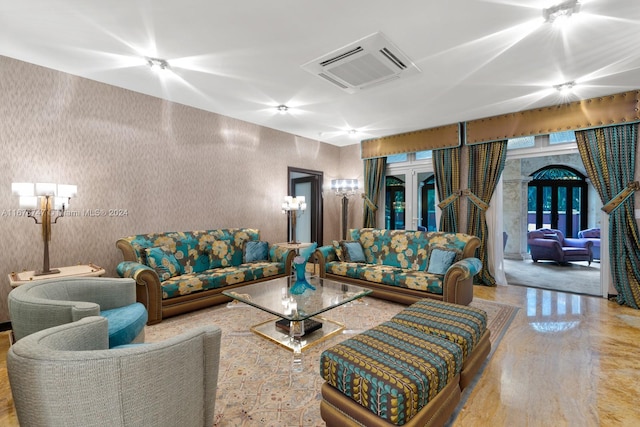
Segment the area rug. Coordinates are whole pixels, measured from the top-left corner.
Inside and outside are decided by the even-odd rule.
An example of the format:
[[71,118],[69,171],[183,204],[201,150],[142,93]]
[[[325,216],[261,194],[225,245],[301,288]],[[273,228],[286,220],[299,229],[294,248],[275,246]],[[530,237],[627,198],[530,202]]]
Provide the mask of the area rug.
[[[351,336],[387,320],[403,309],[403,305],[368,297],[349,305],[337,308],[325,313],[326,317],[348,325],[343,333],[308,348],[303,355],[304,370],[300,373],[291,372],[291,352],[249,331],[250,326],[274,318],[271,314],[243,304],[224,304],[167,319],[159,324],[146,327],[145,333],[147,342],[160,341],[199,325],[214,324],[222,328],[221,356],[214,423],[215,427],[240,426],[260,426],[297,427],[324,426],[319,409],[321,399],[320,388],[323,381],[319,373],[319,357],[323,350]],[[491,331],[492,355],[517,312],[517,307],[478,299],[471,304],[488,312],[488,326]]]
[[574,262],[562,265],[549,261],[540,261],[535,263],[531,260],[516,260],[504,259],[506,280],[509,285],[532,287],[557,291],[596,296],[602,296],[600,281],[600,262],[593,262],[589,265],[585,262]]

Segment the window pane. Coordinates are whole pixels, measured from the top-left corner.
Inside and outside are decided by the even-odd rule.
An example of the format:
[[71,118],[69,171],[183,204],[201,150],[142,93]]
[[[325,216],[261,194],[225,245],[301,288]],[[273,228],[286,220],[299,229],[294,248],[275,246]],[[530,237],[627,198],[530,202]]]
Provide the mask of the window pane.
[[405,174],[393,176],[387,176],[386,181],[386,189],[385,193],[386,197],[385,204],[385,228],[390,230],[399,229],[405,229]]
[[507,150],[533,147],[535,146],[535,136],[528,136],[524,137],[508,139]]
[[407,155],[408,154],[404,153],[403,154],[399,154],[395,155],[387,156],[387,164],[403,162],[407,162]]
[[566,131],[562,132],[551,133],[549,136],[549,144],[551,145],[558,144],[571,143],[576,141],[575,136],[575,131]]
[[416,152],[415,155],[416,160],[432,159],[432,150],[426,150],[428,151],[424,151]]

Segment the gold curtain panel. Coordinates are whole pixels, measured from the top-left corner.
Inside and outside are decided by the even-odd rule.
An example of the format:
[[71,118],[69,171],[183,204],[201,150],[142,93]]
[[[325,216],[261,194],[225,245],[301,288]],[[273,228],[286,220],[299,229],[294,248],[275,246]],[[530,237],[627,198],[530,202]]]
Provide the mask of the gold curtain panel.
[[578,130],[640,121],[640,90],[636,90],[618,94],[578,101],[560,105],[529,110],[466,122],[466,144],[469,145],[512,138],[573,130]]
[[458,123],[449,125],[384,137],[362,141],[361,146],[361,159],[384,157],[397,154],[415,152],[460,146],[460,135]]

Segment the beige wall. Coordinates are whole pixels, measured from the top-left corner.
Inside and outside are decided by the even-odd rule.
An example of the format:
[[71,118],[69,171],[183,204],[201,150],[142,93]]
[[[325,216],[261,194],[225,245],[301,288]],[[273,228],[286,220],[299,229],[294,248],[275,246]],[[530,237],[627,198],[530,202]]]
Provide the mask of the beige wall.
[[[112,277],[122,256],[114,245],[118,237],[134,234],[159,231],[179,231],[246,226],[260,228],[262,239],[273,242],[286,240],[286,221],[279,208],[287,190],[287,166],[324,171],[326,189],[331,179],[345,175],[362,179],[359,145],[341,148],[285,133],[0,56],[0,236],[0,321],[7,320],[6,296],[10,289],[7,276],[11,271],[41,269],[43,246],[39,227],[30,219],[20,216],[17,197],[11,195],[11,182],[49,182],[78,184],[78,196],[71,200],[70,210],[77,216],[60,219],[53,227],[50,255],[51,267],[92,262],[104,267]],[[339,199],[325,196],[324,242],[338,238],[340,233]],[[90,216],[86,211],[118,209],[126,210],[126,216]],[[361,203],[358,199],[359,205],[351,204],[351,214],[361,222]]]

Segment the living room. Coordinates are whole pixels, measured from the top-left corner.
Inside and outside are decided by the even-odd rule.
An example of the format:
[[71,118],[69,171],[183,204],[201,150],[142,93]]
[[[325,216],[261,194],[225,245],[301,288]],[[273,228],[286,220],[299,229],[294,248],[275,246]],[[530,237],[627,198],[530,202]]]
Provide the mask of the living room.
[[[0,110],[2,114],[0,196],[3,201],[1,274],[40,268],[43,262],[41,227],[19,213],[18,198],[11,193],[11,182],[53,182],[77,185],[77,195],[70,200],[69,215],[53,224],[49,259],[54,267],[90,262],[105,268],[105,276],[116,277],[116,267],[123,257],[114,244],[118,238],[139,233],[250,226],[260,229],[261,238],[271,243],[287,241],[287,219],[280,206],[288,192],[287,167],[323,171],[325,189],[334,178],[353,178],[365,182],[359,141],[452,123],[426,120],[418,128],[402,122],[402,114],[358,126],[382,129],[352,141],[348,135],[338,144],[322,141],[327,136],[307,137],[233,117],[235,112],[219,114],[160,97],[161,91],[142,91],[99,81],[104,70],[95,70],[89,79],[48,66],[8,45],[17,40],[7,37],[0,52]],[[507,388],[509,381],[501,382],[498,364],[507,365],[528,357],[563,358],[563,348],[549,349],[560,341],[558,334],[536,341],[545,352],[513,350],[528,335],[527,326],[540,320],[521,319],[511,328],[512,340],[503,342],[487,371],[492,376],[477,387],[458,425],[470,425],[493,418],[497,423],[515,420],[527,393]],[[609,364],[629,367],[631,382],[637,378],[637,365],[607,345],[624,325],[623,352],[633,353],[640,322],[635,311],[603,299],[582,297],[582,323],[571,332],[580,361],[597,365],[595,353],[610,354]],[[550,374],[544,361],[528,366],[528,376],[509,365],[516,384],[536,383],[536,411],[570,426],[580,410],[591,411],[590,407],[577,405],[568,416],[554,404],[552,410],[539,409],[548,403],[538,377]],[[483,109],[481,103],[468,106],[461,121],[528,109],[535,95],[513,87],[509,98]],[[324,196],[324,244],[340,237],[341,199]],[[520,317],[532,301],[525,290],[477,289],[477,297],[521,306]],[[634,56],[619,74],[620,82],[599,84],[602,96],[637,89],[637,80],[631,76],[638,66]],[[355,227],[362,225],[363,199],[351,198],[349,222]],[[459,91],[434,97],[434,111],[441,97],[453,96],[460,105],[475,85],[464,85]],[[5,279],[0,295],[0,320],[8,321],[7,295],[11,288]],[[383,16],[378,12],[375,24],[357,28],[365,36],[382,26]],[[615,2],[624,18],[637,17],[637,10]],[[143,65],[135,72],[141,80],[154,78]],[[397,39],[404,32],[387,23],[383,28]],[[300,14],[299,8],[316,8],[310,4],[298,5],[287,2],[286,7]],[[530,408],[528,425],[543,425]],[[573,385],[566,385],[555,396],[573,394]],[[639,415],[633,403],[623,409],[633,416]],[[603,408],[598,419],[616,422],[614,415],[607,417]],[[594,389],[585,394],[584,401],[603,392]],[[292,121],[305,121],[304,105],[299,106],[302,113]],[[240,96],[252,98],[251,83]],[[415,16],[413,26],[423,25],[423,16]],[[328,92],[335,89],[320,81],[316,84]],[[607,374],[619,375],[613,366],[601,378],[604,383]],[[524,7],[508,6],[510,16]],[[446,70],[439,70],[433,79],[445,78]],[[492,89],[480,86],[478,98]],[[509,394],[509,405],[501,400],[500,394]],[[380,86],[381,92],[392,92],[391,86]],[[262,114],[271,114],[265,105],[261,105]],[[445,19],[432,23],[441,29]],[[288,100],[268,101],[262,104],[277,104]],[[219,99],[215,105],[229,103],[228,99]],[[543,294],[538,293],[536,302],[542,304]],[[480,39],[485,33],[479,30],[474,37]],[[44,12],[33,13],[45,21]],[[595,420],[585,415],[586,425]],[[478,419],[469,418],[475,410]],[[637,35],[637,24],[630,32]],[[515,101],[527,97],[522,105]],[[270,96],[255,95],[261,100]]]

